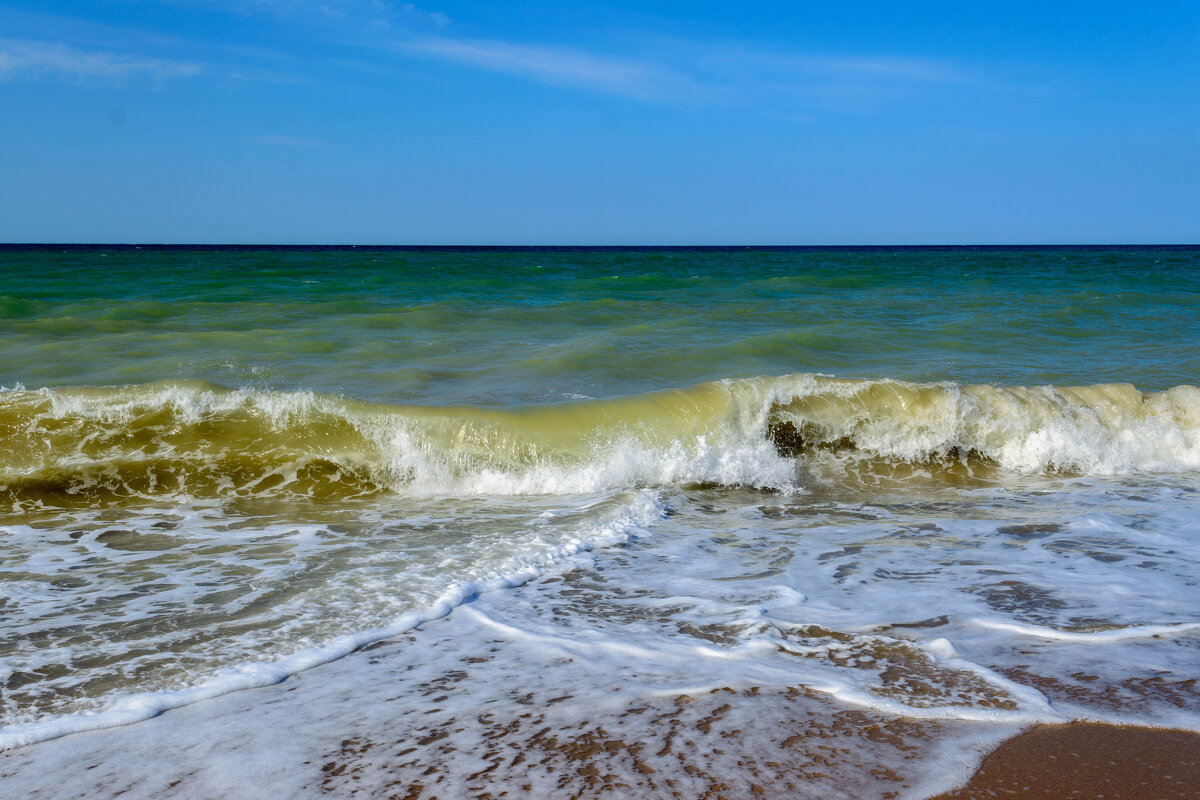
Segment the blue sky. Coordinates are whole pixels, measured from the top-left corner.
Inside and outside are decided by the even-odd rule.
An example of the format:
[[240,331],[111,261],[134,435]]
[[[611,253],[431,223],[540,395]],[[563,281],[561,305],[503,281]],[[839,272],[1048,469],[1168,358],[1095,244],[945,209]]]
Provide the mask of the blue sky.
[[1147,242],[1200,242],[1200,3],[721,3],[631,2],[403,3],[384,0],[110,0],[101,2],[8,2],[0,11],[0,241],[225,242],[412,244],[780,244]]

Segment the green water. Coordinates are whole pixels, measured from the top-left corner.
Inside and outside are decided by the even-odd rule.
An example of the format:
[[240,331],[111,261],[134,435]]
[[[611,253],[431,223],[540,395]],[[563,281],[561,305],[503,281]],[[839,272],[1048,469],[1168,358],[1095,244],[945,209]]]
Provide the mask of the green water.
[[181,378],[210,380],[223,385],[336,392],[367,400],[399,403],[508,405],[629,394],[723,378],[814,372],[850,377],[1031,385],[1128,382],[1148,391],[1196,381],[1200,360],[1200,248],[1059,249],[960,250],[590,250],[469,251],[386,250],[0,250],[0,384],[10,386],[112,385]]

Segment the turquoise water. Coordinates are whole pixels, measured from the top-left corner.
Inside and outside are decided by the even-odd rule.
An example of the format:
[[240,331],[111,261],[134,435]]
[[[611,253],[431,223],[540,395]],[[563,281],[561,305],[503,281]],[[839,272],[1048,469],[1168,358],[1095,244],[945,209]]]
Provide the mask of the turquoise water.
[[140,383],[171,378],[206,379],[225,385],[310,389],[387,402],[511,404],[630,394],[724,378],[816,372],[848,377],[1017,384],[1088,384],[1125,381],[1150,391],[1193,382],[1200,368],[1200,323],[1195,312],[1200,290],[1200,251],[1193,249],[903,250],[845,251],[238,251],[106,250],[3,252],[0,343],[5,355],[2,382],[46,386]]
[[[185,703],[276,681],[449,613],[479,595],[510,597],[508,673],[520,673],[524,641],[565,641],[628,692],[657,696],[748,681],[768,691],[810,690],[833,707],[972,726],[1091,719],[1200,728],[1200,699],[1186,682],[1200,660],[1200,388],[1200,248],[536,250],[4,248],[0,259],[0,746],[16,747],[81,730],[131,723]],[[700,669],[691,654],[704,651],[726,667]],[[545,686],[574,679],[547,667]]]

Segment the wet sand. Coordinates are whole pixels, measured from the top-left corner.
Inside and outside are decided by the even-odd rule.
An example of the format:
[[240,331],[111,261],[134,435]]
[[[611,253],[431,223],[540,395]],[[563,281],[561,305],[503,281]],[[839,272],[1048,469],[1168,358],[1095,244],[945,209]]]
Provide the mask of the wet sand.
[[[835,763],[847,739],[912,739],[918,725],[898,721],[881,725],[867,718],[839,720],[857,730],[837,731],[805,722],[782,747],[764,752],[742,752],[732,772],[713,768],[710,752],[674,728],[678,714],[696,699],[681,696],[671,717],[672,728],[666,737],[634,742],[610,735],[601,725],[587,731],[543,728],[508,752],[514,763],[544,766],[553,763],[550,775],[556,796],[594,799],[614,795],[651,800],[725,800],[741,796],[779,800],[822,796],[822,782],[838,772],[848,783],[831,790],[835,796],[898,798],[907,782],[900,774],[868,764]],[[1185,731],[1083,723],[1041,726],[1008,740],[989,755],[965,787],[929,798],[933,800],[994,800],[998,798],[1050,798],[1065,800],[1197,800],[1200,796],[1200,735]],[[361,743],[353,740],[335,759],[324,764],[323,791],[344,791],[357,758],[366,752]],[[437,780],[438,767],[430,764],[422,774],[435,780],[404,778],[379,786],[399,798],[424,799]],[[503,789],[490,786],[485,777],[499,762],[475,775],[471,798],[503,797]],[[719,719],[732,707],[727,702],[701,722],[701,729]],[[638,755],[667,755],[676,745],[672,759],[657,759],[652,767]],[[738,731],[725,732],[727,747],[738,748]],[[635,768],[631,773],[618,764],[630,760]],[[517,785],[518,790],[531,792],[532,784]],[[796,748],[794,741],[807,739],[806,746]],[[876,780],[860,783],[866,775]]]
[[[478,798],[629,798],[633,800],[867,800],[924,797],[919,786],[944,783],[945,770],[975,762],[969,727],[959,723],[908,720],[841,708],[808,691],[767,692],[720,689],[701,694],[633,700],[623,710],[576,707],[570,695],[550,696],[534,687],[514,698],[510,681],[472,686],[467,663],[459,673],[437,675],[409,662],[400,668],[418,683],[396,695],[398,670],[376,692],[338,682],[314,681],[318,669],[283,684],[221,697],[135,725],[71,736],[0,754],[0,795],[52,800],[111,798],[252,798],[266,785],[282,797]],[[1006,741],[989,754],[966,786],[934,799],[1057,798],[1064,800],[1193,800],[1200,797],[1200,735],[1181,731],[1077,723],[1036,728]],[[412,641],[384,645],[366,654],[381,665],[415,651]],[[472,696],[454,711],[443,704],[459,692]],[[337,679],[349,660],[325,667]]]
[[[578,571],[526,585],[519,590],[484,594],[445,617],[274,684],[188,705],[139,723],[67,736],[0,754],[0,796],[40,800],[156,800],[161,797],[225,800],[257,800],[266,786],[275,797],[389,797],[425,800],[456,798],[629,798],[633,800],[915,800],[966,784],[938,800],[1008,797],[1125,800],[1200,799],[1200,735],[1180,731],[1081,724],[1038,727],[1023,734],[1021,721],[902,718],[877,709],[850,706],[832,695],[801,686],[738,684],[744,662],[697,658],[684,669],[636,651],[599,658],[577,638],[533,634],[512,624],[552,609],[580,627],[621,608],[603,595],[602,570]],[[1197,699],[1190,678],[1181,682],[1142,680],[1136,700],[1190,710]],[[1023,673],[1022,678],[1065,704],[1087,700],[1072,684]],[[1098,679],[1081,682],[1114,703],[1126,696]],[[920,672],[893,670],[892,679],[914,687]]]
[[1200,797],[1200,735],[1184,731],[1083,723],[1039,727],[1009,740],[987,756],[967,786],[939,796],[935,800],[992,800],[996,798],[1069,798],[1073,800],[1195,800]]

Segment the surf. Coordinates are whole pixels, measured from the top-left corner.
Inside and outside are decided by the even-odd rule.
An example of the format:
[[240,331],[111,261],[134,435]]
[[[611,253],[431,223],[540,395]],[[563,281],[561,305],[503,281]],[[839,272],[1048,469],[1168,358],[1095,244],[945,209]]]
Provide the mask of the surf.
[[393,493],[417,495],[550,495],[664,486],[712,485],[795,491],[818,467],[846,472],[972,474],[1062,472],[1091,475],[1190,471],[1200,468],[1200,389],[1186,385],[1149,393],[1124,383],[1077,387],[973,385],[833,378],[810,373],[708,382],[685,388],[610,399],[508,408],[390,405],[313,392],[232,389],[209,383],[180,381],[116,387],[7,390],[0,395],[0,489],[13,509],[122,501],[177,495],[191,497],[299,497],[342,500]]

